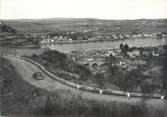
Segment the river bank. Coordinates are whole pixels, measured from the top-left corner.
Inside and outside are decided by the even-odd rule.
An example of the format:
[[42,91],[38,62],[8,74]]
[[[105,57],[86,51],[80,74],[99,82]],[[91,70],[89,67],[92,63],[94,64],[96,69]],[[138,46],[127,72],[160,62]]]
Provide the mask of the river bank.
[[108,49],[115,48],[119,48],[119,47],[121,43],[124,44],[128,44],[130,48],[131,47],[143,47],[156,46],[165,45],[167,44],[166,41],[167,43],[167,38],[163,38],[159,39],[155,38],[139,38],[137,39],[133,39],[117,40],[110,41],[96,42],[80,43],[76,43],[60,44],[50,43],[40,44],[41,48],[50,48],[52,50],[57,50],[64,53],[68,53],[72,51],[85,50],[85,51],[94,50]]
[[[48,42],[44,42],[47,44],[54,44],[58,45],[61,44],[59,45],[64,44],[75,44],[84,43],[88,43],[95,42],[93,43],[98,42],[106,42],[119,41],[123,40],[121,41],[126,40],[132,39],[133,40],[138,39],[139,38],[135,38],[129,37],[131,38],[124,38],[110,39],[103,39],[89,40],[79,40],[65,41],[60,41]],[[150,38],[155,39],[161,39],[163,38],[152,37],[138,37],[141,39],[146,39]],[[167,38],[167,37],[162,37],[165,38]],[[39,43],[42,44],[43,44],[43,43]]]

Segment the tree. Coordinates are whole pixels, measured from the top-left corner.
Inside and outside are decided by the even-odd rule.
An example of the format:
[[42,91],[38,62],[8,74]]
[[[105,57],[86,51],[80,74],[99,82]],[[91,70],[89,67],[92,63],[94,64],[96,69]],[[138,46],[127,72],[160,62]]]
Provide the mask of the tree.
[[86,63],[85,66],[88,67],[90,66],[90,63]]
[[16,30],[11,27],[6,25],[2,25],[1,28],[1,30],[5,32],[16,33]]
[[121,52],[124,46],[121,42],[120,47]]
[[129,52],[129,48],[128,44],[123,45],[122,42],[120,46],[121,52],[125,58],[127,55],[128,50]]
[[2,31],[7,32],[7,28],[8,30],[7,25],[2,25],[1,28]]
[[97,69],[98,65],[97,63],[93,63],[92,66],[93,68]]
[[125,43],[124,48],[126,52],[129,51],[129,47],[127,43],[126,45]]

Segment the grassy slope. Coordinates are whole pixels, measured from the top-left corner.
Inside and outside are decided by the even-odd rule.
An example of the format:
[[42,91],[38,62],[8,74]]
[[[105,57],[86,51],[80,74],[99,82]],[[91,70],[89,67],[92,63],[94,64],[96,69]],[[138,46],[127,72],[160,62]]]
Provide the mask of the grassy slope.
[[142,117],[140,116],[147,117],[165,117],[165,111],[163,110],[151,110],[153,109],[148,110],[146,106],[145,107],[144,102],[139,104],[132,105],[128,105],[125,103],[117,103],[113,102],[109,103],[101,102],[90,101],[84,100],[79,96],[74,95],[67,91],[46,92],[46,91],[42,89],[38,89],[29,84],[21,78],[19,74],[17,73],[13,67],[10,62],[2,58],[0,58],[1,64],[0,69],[1,73],[0,76],[0,81],[5,80],[9,80],[11,81],[7,87],[2,90],[1,88],[1,93],[4,92],[4,94],[12,93],[11,95],[3,97],[0,98],[0,100],[2,103],[2,114],[4,115],[8,115],[15,116],[13,115],[26,116],[24,115],[29,116],[31,115],[36,116],[51,116],[70,117],[68,116],[75,117],[85,116],[88,117],[110,117],[108,116],[117,117]]

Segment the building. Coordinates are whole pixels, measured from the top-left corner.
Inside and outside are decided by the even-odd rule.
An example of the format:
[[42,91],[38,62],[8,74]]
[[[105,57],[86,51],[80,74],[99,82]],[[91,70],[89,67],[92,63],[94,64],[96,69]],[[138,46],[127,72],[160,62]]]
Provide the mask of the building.
[[138,50],[134,50],[133,51],[126,53],[130,56],[129,57],[133,58],[136,57],[140,55],[140,51]]

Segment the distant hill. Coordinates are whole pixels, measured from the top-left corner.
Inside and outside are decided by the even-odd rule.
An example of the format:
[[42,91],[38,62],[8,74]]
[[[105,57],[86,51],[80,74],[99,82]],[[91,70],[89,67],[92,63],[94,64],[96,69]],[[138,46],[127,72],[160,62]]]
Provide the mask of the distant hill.
[[127,20],[106,20],[102,19],[84,18],[51,18],[49,19],[29,19],[9,20],[2,20],[3,23],[6,24],[10,25],[20,31],[25,32],[36,34],[42,34],[50,32],[60,31],[82,31],[92,29],[98,29],[100,32],[103,28],[104,29],[107,31],[118,33],[130,33],[134,31],[151,33],[158,32],[166,32],[167,28],[167,19],[147,19]]

